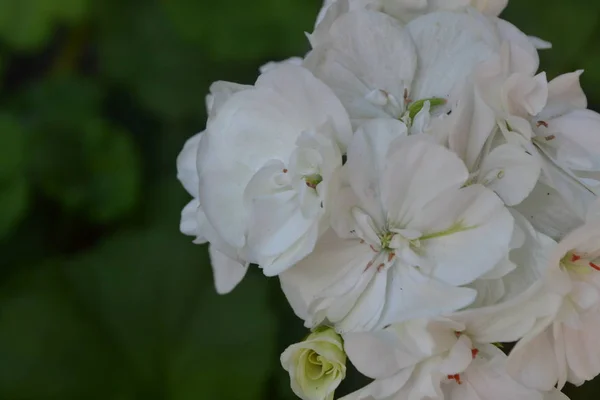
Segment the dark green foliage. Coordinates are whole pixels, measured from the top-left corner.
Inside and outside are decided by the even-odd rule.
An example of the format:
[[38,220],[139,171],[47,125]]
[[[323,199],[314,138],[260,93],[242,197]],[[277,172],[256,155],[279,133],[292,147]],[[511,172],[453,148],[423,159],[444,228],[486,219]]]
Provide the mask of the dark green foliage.
[[[286,303],[276,279],[267,280],[255,269],[231,295],[219,296],[214,291],[206,247],[194,245],[178,231],[179,215],[189,196],[175,179],[175,158],[187,137],[205,128],[205,98],[210,82],[220,79],[252,84],[259,66],[268,61],[303,55],[309,48],[303,32],[311,31],[321,0],[164,0],[0,0],[0,272],[0,400],[149,400],[231,400],[293,399],[286,373],[279,366],[279,353],[307,333]],[[504,16],[525,31],[554,43],[554,50],[542,52],[542,66],[551,76],[585,67],[583,82],[592,106],[600,105],[600,4],[596,0],[513,0]],[[595,384],[571,392],[573,400],[598,397]],[[362,382],[353,371],[340,392],[356,389]]]

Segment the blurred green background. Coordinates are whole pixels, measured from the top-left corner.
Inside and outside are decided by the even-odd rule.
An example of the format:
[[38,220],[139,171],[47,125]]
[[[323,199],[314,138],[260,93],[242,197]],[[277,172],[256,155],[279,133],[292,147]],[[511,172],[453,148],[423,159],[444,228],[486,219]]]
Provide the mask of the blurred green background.
[[[275,279],[267,280],[254,270],[231,295],[215,295],[205,246],[197,246],[178,232],[179,214],[189,197],[175,178],[175,159],[186,138],[205,128],[204,97],[212,80],[227,80],[252,84],[262,63],[303,54],[309,49],[303,31],[310,31],[320,5],[320,0],[0,0],[0,371],[0,400],[85,399],[122,400],[145,399],[205,399],[216,400],[293,399],[287,376],[279,367],[279,354],[289,344],[300,339],[306,333],[287,306]],[[583,83],[592,105],[600,105],[600,2],[593,0],[513,0],[504,16],[524,31],[554,42],[554,50],[542,52],[543,66],[550,76],[584,67]],[[570,392],[573,399],[598,398],[600,382]],[[363,382],[351,373],[341,392],[346,392]]]

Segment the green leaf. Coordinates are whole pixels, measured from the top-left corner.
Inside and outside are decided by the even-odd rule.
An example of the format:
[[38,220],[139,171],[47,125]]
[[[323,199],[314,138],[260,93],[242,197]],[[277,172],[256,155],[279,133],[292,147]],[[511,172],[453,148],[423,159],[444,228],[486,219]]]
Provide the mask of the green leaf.
[[0,239],[6,236],[19,221],[24,217],[28,207],[29,192],[27,183],[23,177],[18,177],[7,181],[0,181]]
[[123,367],[122,357],[109,336],[105,336],[88,313],[70,296],[70,288],[65,283],[63,269],[57,263],[47,263],[34,270],[18,275],[3,285],[0,298],[2,312],[0,316],[0,353],[2,357],[0,364],[0,397],[4,399],[102,399],[111,398],[122,390],[124,382],[119,380]]
[[0,37],[10,45],[18,49],[30,50],[40,47],[53,35],[55,25],[62,22],[73,23],[79,21],[84,17],[87,10],[87,0],[1,0],[0,5]]
[[551,76],[571,71],[581,67],[583,61],[580,54],[590,39],[597,39],[593,35],[596,24],[600,21],[600,2],[591,2],[587,0],[571,0],[567,6],[563,0],[530,0],[510,2],[508,7],[502,16],[528,34],[537,36],[552,43],[553,49],[541,51],[542,70],[548,71]]
[[250,400],[261,399],[272,365],[277,363],[278,356],[275,352],[275,322],[268,306],[266,277],[252,274],[230,295],[220,296],[215,293],[205,248],[194,245],[176,231],[152,230],[121,233],[85,255],[66,262],[45,265],[15,277],[3,289],[0,299],[0,349],[4,367],[0,369],[0,398],[102,398],[120,398],[106,393],[111,391],[125,399],[131,393],[137,398]]
[[131,211],[138,201],[140,181],[140,166],[137,150],[129,134],[121,129],[99,119],[93,119],[86,122],[79,132],[70,130],[40,130],[36,132],[35,143],[35,163],[33,167],[37,181],[46,195],[58,201],[66,208],[74,212],[83,213],[92,221],[106,223],[116,220]]
[[18,121],[12,116],[3,112],[0,116],[0,181],[12,178],[14,175],[22,173],[24,168],[25,150],[25,141],[26,143],[25,133]]
[[302,55],[308,48],[304,32],[311,31],[320,5],[319,1],[291,0],[284,2],[277,0],[256,0],[251,3],[241,0],[224,0],[209,4],[192,0],[172,0],[162,3],[177,30],[183,37],[201,45],[210,52],[212,58],[223,60],[237,60],[262,58],[279,54],[286,58],[295,55]]

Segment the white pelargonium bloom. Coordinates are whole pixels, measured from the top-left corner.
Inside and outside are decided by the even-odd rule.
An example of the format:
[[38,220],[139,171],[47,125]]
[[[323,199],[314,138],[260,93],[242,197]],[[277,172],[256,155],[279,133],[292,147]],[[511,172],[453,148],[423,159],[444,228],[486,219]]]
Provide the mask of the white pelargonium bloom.
[[525,338],[520,341],[510,354],[509,369],[513,376],[529,387],[546,390],[557,385],[561,389],[567,381],[578,386],[600,374],[600,344],[598,338],[600,331],[600,201],[590,211],[587,223],[570,233],[560,242],[551,256],[545,282],[549,293],[560,299],[560,308],[552,315],[540,319]]
[[492,271],[508,254],[513,231],[513,218],[496,195],[479,184],[463,187],[469,176],[462,161],[448,150],[422,136],[407,137],[405,124],[391,119],[371,120],[355,133],[343,172],[346,179],[333,198],[337,206],[333,218],[333,229],[324,235],[311,255],[280,276],[283,289],[296,312],[310,326],[315,326],[325,320],[335,325],[340,332],[372,329],[390,323],[418,317],[440,315],[469,305],[476,296],[475,290],[461,287]]
[[510,377],[506,371],[506,357],[502,351],[492,344],[479,342],[472,336],[475,332],[462,322],[449,319],[438,318],[431,320],[415,320],[393,325],[379,332],[352,333],[344,335],[346,351],[350,360],[360,372],[374,380],[371,384],[343,398],[343,400],[364,400],[368,399],[381,400],[395,399],[418,400],[502,400],[511,399],[528,400],[559,399],[567,397],[555,390],[543,392],[527,388]]
[[290,375],[291,388],[298,397],[304,400],[333,400],[335,391],[346,375],[346,355],[344,351],[342,338],[332,329],[327,327],[319,327],[303,341],[290,346],[281,354],[281,363],[283,367]]
[[200,139],[197,168],[199,173],[199,199],[207,219],[221,240],[234,250],[240,259],[259,264],[267,275],[275,275],[294,264],[312,251],[326,221],[328,186],[336,169],[342,165],[342,155],[352,135],[349,118],[342,105],[329,88],[304,68],[288,64],[282,64],[260,76],[254,87],[234,93],[220,107],[218,113],[210,119],[206,131]]
[[[197,156],[199,143],[204,132],[200,132],[187,140],[177,159],[177,176],[184,187],[193,198],[182,210],[180,228],[181,232],[187,235],[195,237],[194,244],[202,244],[210,241],[209,253],[213,270],[215,286],[218,293],[223,294],[230,292],[244,278],[249,264],[238,256],[236,250],[222,240],[208,221],[199,202],[199,179],[197,165]],[[218,112],[222,104],[233,94],[239,91],[248,89],[249,86],[220,81],[212,84],[210,90],[210,94],[206,96],[206,105],[209,116],[214,117]]]
[[447,136],[448,147],[458,155],[465,162],[470,174],[470,183],[478,183],[484,185],[498,194],[508,206],[513,206],[522,202],[533,190],[540,176],[541,168],[539,161],[520,145],[507,142],[500,137],[495,112],[481,98],[479,91],[470,82],[462,86],[461,90],[456,96],[457,100],[451,100],[453,107],[452,114],[440,124],[434,128],[432,133],[439,137]]
[[[419,16],[429,13],[442,10],[457,10],[469,6],[473,7],[488,16],[498,16],[508,4],[508,0],[325,0],[323,6],[318,15],[316,23],[316,29],[328,28],[333,20],[347,12],[358,9],[368,9],[380,11],[396,18],[402,22],[407,22]],[[546,42],[539,40],[540,46],[547,46]]]
[[404,27],[395,19],[381,12],[366,10],[356,10],[343,15],[335,20],[328,31],[321,35],[323,40],[313,46],[313,51],[305,58],[305,65],[333,89],[347,109],[355,126],[374,118],[386,118],[403,119],[410,127],[428,100],[431,114],[444,115],[448,110],[444,105],[455,85],[463,81],[477,64],[491,57],[500,45],[499,30],[495,24],[473,10],[435,12],[415,19]]
[[[580,220],[584,218],[587,209],[600,193],[600,115],[587,109],[587,101],[579,83],[580,71],[560,76],[548,83],[543,72],[534,76],[540,61],[517,46],[505,43],[500,54],[477,68],[476,75],[479,90],[486,104],[492,108],[507,145],[521,147],[529,155],[528,159],[521,154],[522,162],[514,162],[523,166],[520,170],[523,176],[534,177],[537,167],[542,169],[542,183],[557,191],[564,200],[567,210]],[[555,214],[546,207],[545,203],[555,204],[555,199],[549,198],[537,203],[530,214],[534,220],[551,219],[564,215],[565,211]],[[539,224],[535,226],[547,233],[554,232],[556,223],[551,222],[546,226]]]

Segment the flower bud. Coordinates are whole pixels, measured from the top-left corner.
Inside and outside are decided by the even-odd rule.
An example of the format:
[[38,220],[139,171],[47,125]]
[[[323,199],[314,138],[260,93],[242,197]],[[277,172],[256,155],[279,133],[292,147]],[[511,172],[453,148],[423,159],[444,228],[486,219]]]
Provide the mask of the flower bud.
[[281,362],[284,369],[289,372],[291,381],[291,388],[297,396],[304,400],[332,400],[336,389],[346,374],[346,355],[343,349],[342,339],[332,328],[324,327],[318,329],[307,337],[304,341],[289,346],[281,355]]

